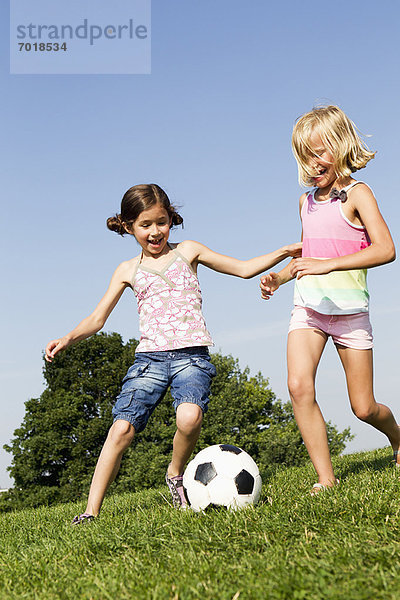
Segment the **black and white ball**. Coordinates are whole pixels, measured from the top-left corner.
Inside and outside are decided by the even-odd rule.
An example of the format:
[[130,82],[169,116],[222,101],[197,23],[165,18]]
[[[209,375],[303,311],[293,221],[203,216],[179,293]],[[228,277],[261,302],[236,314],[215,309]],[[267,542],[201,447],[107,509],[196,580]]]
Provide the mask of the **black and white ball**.
[[209,446],[198,453],[188,465],[183,477],[183,483],[191,508],[196,511],[202,511],[210,505],[227,507],[233,509],[241,508],[256,503],[259,498],[261,490],[261,478],[258,467],[250,455],[236,446],[225,444]]

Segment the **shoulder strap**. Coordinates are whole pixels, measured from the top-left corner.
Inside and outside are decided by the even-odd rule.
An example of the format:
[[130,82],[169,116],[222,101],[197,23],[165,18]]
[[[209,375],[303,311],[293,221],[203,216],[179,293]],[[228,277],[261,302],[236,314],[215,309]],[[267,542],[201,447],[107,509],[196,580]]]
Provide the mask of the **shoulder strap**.
[[176,246],[175,248],[171,248],[172,252],[177,256],[178,256],[183,259],[187,262],[187,260],[183,255],[177,248]]
[[194,271],[193,267],[186,257],[176,248],[173,248],[172,250],[177,257],[181,258],[181,260],[183,260],[193,273],[196,274],[195,269]]
[[347,186],[341,189],[343,190],[340,191],[346,191],[346,192],[352,188],[356,185],[360,183],[365,183],[362,181],[353,181],[352,183]]
[[305,197],[301,205],[300,211],[300,215],[301,214],[306,204],[309,200],[309,196],[312,195],[313,195],[314,190],[312,189],[304,192]]
[[136,262],[131,279],[131,285],[133,289],[135,281],[135,280],[138,269],[142,259],[142,254],[144,253],[141,253],[141,254],[136,257],[135,256]]

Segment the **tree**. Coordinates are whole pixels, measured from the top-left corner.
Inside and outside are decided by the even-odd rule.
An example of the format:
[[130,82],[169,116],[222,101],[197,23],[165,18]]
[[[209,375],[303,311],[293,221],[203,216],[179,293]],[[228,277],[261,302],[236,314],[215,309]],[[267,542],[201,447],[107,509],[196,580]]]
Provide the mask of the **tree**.
[[[0,509],[34,506],[86,497],[96,462],[112,421],[111,408],[120,389],[122,379],[133,360],[137,341],[131,340],[124,344],[118,334],[100,333],[58,355],[52,364],[45,363],[44,376],[47,386],[40,398],[27,400],[24,421],[15,432],[11,444],[3,447],[14,456],[9,472],[15,481],[14,488],[2,495]],[[211,357],[218,371],[212,385],[212,398],[195,452],[214,443],[228,443],[240,446],[254,458],[264,476],[279,464],[300,464],[307,455],[290,406],[278,400],[261,374],[251,377],[247,368],[242,371],[234,358],[216,353]],[[172,441],[175,430],[175,417],[169,391],[144,430],[138,435],[124,457],[119,475],[113,485],[113,491],[134,490],[161,485],[172,451]],[[348,428],[339,434],[335,427],[328,423],[328,434],[331,450],[334,454],[340,453],[351,436]]]

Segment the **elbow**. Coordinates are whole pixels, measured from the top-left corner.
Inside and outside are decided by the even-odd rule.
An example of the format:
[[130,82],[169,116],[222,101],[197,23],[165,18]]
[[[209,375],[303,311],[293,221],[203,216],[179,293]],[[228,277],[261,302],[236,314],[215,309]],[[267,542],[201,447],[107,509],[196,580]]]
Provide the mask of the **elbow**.
[[383,265],[392,262],[396,259],[396,250],[392,241],[391,243],[383,244],[376,248],[377,252],[375,266]]
[[251,279],[262,272],[262,271],[266,269],[260,269],[255,266],[252,259],[246,261],[242,261],[239,266],[237,275],[243,279]]
[[96,333],[101,330],[104,326],[105,324],[105,320],[103,319],[99,320],[98,320],[96,324]]
[[106,321],[106,319],[96,315],[92,315],[91,320],[91,324],[94,331],[96,333],[102,329]]
[[253,263],[253,259],[248,261],[239,261],[236,265],[235,270],[231,272],[231,274],[243,279],[250,279],[262,272],[262,269],[258,269]]
[[240,263],[236,265],[236,269],[231,271],[231,274],[237,277],[244,279],[248,279],[252,277],[253,275],[250,271],[249,266],[245,263],[248,261],[240,261]]
[[238,274],[242,279],[249,279],[253,278],[256,274],[253,270],[252,272],[246,264],[244,264],[240,270]]
[[396,258],[396,250],[394,245],[393,243],[389,245],[386,250],[386,261],[384,262],[388,263],[393,262]]

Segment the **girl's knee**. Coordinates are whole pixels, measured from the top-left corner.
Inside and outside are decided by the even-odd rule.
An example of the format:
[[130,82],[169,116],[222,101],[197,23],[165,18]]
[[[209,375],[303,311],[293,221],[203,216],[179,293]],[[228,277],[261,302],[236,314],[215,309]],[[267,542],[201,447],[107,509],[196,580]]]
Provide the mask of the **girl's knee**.
[[176,421],[177,427],[179,431],[189,436],[193,432],[198,430],[202,423],[203,417],[202,409],[198,405],[190,403],[183,403],[178,406],[176,417]]
[[352,407],[353,412],[358,419],[367,423],[373,421],[377,414],[378,408],[376,404],[370,404],[372,405],[358,407],[358,406]]
[[289,393],[293,403],[302,403],[310,400],[314,401],[315,391],[314,386],[314,382],[312,379],[295,376],[290,376],[288,380],[288,385]]
[[118,445],[129,446],[133,440],[135,434],[135,430],[131,423],[127,421],[123,420],[118,420],[114,422],[109,431],[109,438],[114,444]]

